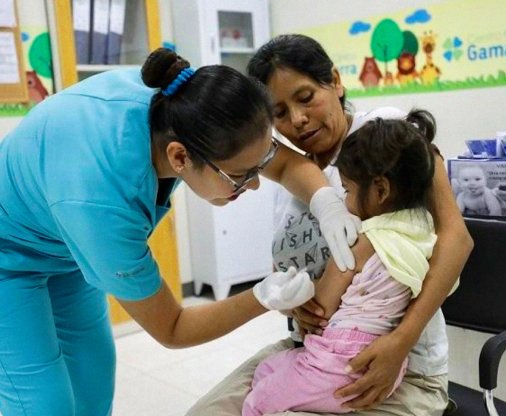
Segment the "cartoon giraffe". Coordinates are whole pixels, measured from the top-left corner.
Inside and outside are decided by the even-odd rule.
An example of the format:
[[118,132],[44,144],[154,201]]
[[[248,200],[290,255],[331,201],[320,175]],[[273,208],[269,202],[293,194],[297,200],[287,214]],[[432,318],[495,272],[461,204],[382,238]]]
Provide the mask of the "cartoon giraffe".
[[419,76],[423,84],[429,85],[435,83],[439,78],[441,74],[440,69],[433,62],[432,54],[435,48],[436,44],[436,35],[431,32],[424,32],[424,34],[421,38],[422,45],[422,49],[426,57],[426,61],[425,64],[420,72]]

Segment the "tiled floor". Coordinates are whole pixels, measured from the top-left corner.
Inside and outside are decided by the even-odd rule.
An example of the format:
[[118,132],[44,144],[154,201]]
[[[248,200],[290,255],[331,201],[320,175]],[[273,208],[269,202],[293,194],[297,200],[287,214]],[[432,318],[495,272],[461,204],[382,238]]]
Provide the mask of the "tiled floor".
[[[113,416],[183,416],[192,404],[231,371],[261,348],[282,338],[287,336],[286,325],[286,318],[277,312],[269,312],[257,318],[228,335],[212,342],[200,346],[178,350],[168,350],[158,344],[143,331],[116,337],[117,353],[117,383]],[[203,302],[206,298],[186,298],[183,304],[188,305]]]

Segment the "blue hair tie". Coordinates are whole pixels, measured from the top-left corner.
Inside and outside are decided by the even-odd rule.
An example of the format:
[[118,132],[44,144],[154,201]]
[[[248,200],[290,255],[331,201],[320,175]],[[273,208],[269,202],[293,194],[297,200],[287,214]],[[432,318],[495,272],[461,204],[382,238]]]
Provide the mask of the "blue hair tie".
[[196,69],[190,68],[192,67],[188,67],[183,69],[171,83],[165,88],[161,90],[162,94],[165,96],[170,96],[174,95],[181,85],[182,85],[194,75]]

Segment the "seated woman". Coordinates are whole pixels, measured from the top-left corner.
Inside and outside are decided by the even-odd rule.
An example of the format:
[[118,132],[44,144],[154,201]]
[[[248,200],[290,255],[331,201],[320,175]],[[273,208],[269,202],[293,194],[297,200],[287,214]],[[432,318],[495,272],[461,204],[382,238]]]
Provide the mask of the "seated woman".
[[[411,302],[402,320],[395,330],[376,339],[349,363],[351,372],[366,372],[356,382],[337,391],[338,396],[358,395],[345,405],[361,411],[354,413],[361,416],[414,415],[442,416],[447,403],[447,367],[448,349],[444,319],[439,307],[454,285],[468,257],[473,245],[451,190],[442,158],[436,153],[434,175],[430,197],[430,211],[434,219],[438,239],[429,263],[429,269],[419,296]],[[368,112],[351,113],[345,106],[344,88],[330,58],[317,41],[302,35],[281,35],[265,44],[252,59],[248,67],[249,73],[266,85],[273,99],[275,128],[321,167],[335,188],[342,189],[338,170],[331,165],[347,137],[368,121],[375,118],[394,119],[403,118],[406,114],[399,110],[385,107]],[[273,243],[276,267],[282,270],[292,265],[299,267],[307,266],[313,276],[320,276],[330,255],[326,249],[326,242],[320,234],[318,224],[307,205],[287,196],[286,208]],[[188,416],[216,414],[222,416],[240,416],[244,400],[250,389],[255,369],[259,362],[271,354],[295,347],[293,339],[285,339],[262,350],[227,377],[189,410]],[[318,305],[311,303],[304,308],[299,308],[292,313],[304,329],[319,333],[327,323]],[[390,397],[386,398],[392,390],[403,363],[409,353],[407,372],[400,385]],[[300,243],[288,244],[294,235],[299,235]],[[313,213],[320,219],[323,212],[319,209]]]

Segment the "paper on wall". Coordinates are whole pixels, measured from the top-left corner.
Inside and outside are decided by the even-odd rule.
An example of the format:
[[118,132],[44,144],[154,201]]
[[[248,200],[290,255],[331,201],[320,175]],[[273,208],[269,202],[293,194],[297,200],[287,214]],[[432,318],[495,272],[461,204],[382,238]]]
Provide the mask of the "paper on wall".
[[0,84],[16,84],[20,83],[18,57],[17,57],[14,33],[8,32],[0,32]]
[[16,27],[16,23],[14,7],[14,0],[0,0],[0,27]]

